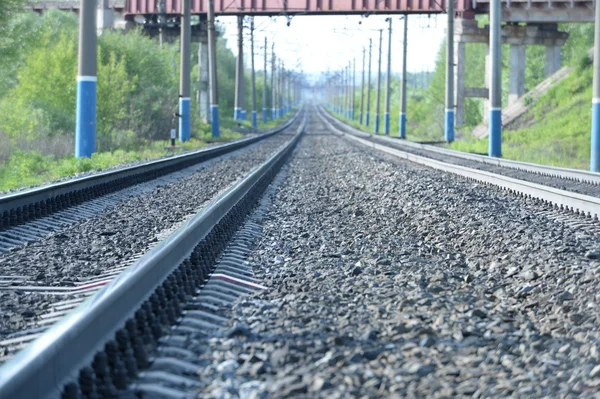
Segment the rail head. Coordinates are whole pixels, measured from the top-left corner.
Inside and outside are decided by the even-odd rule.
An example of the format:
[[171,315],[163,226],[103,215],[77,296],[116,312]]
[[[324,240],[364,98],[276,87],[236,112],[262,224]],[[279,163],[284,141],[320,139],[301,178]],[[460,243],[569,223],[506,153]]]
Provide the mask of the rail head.
[[115,335],[159,286],[188,258],[199,241],[208,234],[217,223],[279,162],[291,151],[304,132],[306,124],[305,117],[294,137],[267,160],[239,182],[220,195],[196,215],[98,292],[79,306],[0,368],[0,398],[59,398],[66,383],[76,380],[80,370],[91,362],[94,357]]

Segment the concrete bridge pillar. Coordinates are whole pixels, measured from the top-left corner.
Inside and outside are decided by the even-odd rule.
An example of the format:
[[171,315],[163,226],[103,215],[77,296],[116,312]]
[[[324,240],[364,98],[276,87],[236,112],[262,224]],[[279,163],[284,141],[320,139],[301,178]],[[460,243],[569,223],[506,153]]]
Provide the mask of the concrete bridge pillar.
[[456,71],[454,76],[455,82],[454,89],[455,87],[455,126],[460,126],[464,125],[464,115],[465,93],[465,75],[466,53],[466,43],[462,42],[458,42],[456,45],[454,65],[455,65]]
[[526,56],[526,46],[517,44],[515,44],[510,46],[510,61],[509,88],[508,103],[510,104],[514,102],[525,93],[525,78]]
[[483,123],[488,126],[489,118],[489,112],[490,106],[489,95],[489,91],[491,79],[491,56],[489,44],[486,46],[485,67],[485,88],[488,92],[488,96],[483,99]]
[[97,30],[98,36],[106,29],[112,29],[114,24],[114,10],[109,7],[109,0],[102,0],[98,2],[97,19]]
[[547,78],[559,70],[561,66],[561,45],[553,45],[555,44],[546,46],[545,67],[545,75]]
[[201,23],[202,27],[199,36],[199,51],[198,55],[199,65],[199,85],[197,95],[197,99],[199,106],[199,112],[201,120],[205,123],[210,123],[210,109],[209,94],[208,53],[208,38],[205,18],[202,18]]

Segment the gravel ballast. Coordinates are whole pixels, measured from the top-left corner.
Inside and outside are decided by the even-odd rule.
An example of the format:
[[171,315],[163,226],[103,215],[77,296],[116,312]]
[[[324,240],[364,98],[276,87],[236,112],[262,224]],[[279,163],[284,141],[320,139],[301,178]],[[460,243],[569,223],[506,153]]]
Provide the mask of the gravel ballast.
[[[178,181],[163,186],[116,206],[109,211],[82,222],[76,223],[42,240],[0,256],[0,276],[27,276],[27,281],[19,285],[53,286],[73,286],[78,283],[92,280],[109,269],[129,263],[143,254],[158,242],[161,235],[174,229],[197,211],[220,192],[239,180],[261,163],[291,138],[294,130],[291,129],[246,148],[194,167],[198,171]],[[52,302],[60,301],[64,297],[25,292],[0,290],[0,340],[17,331],[34,327],[40,315],[50,311]]]
[[326,133],[315,117],[290,164],[287,177],[278,190],[263,230],[265,234],[248,260],[254,263],[256,275],[268,289],[243,299],[234,306],[228,332],[202,340],[196,347],[198,364],[209,364],[197,378],[204,384],[199,397],[237,398],[322,397],[333,398],[372,397],[593,397],[600,386],[600,372],[598,320],[600,296],[600,244],[598,238],[547,215],[549,208],[496,189],[482,186],[463,179],[394,159]]

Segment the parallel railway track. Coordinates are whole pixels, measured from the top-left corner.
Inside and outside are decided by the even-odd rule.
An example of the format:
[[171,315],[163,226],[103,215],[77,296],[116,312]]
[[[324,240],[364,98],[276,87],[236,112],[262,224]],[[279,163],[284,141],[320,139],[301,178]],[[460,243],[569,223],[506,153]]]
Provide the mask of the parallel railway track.
[[417,163],[474,180],[486,184],[496,186],[523,196],[534,198],[561,209],[577,213],[585,217],[597,220],[600,215],[600,175],[595,173],[493,158],[472,154],[461,153],[431,146],[403,141],[383,136],[377,136],[356,129],[337,120],[321,108],[318,115],[329,129],[356,142]]
[[[136,194],[135,190],[142,192],[148,189],[142,184],[161,178],[165,179],[161,184],[171,181],[169,176],[188,167],[205,162],[248,146],[270,137],[286,129],[298,119],[297,115],[283,125],[258,136],[248,138],[237,141],[168,158],[148,162],[138,165],[91,175],[79,178],[0,196],[0,252],[6,252],[27,242],[36,241],[69,224],[109,209],[124,199]],[[131,192],[123,193],[122,190],[128,188]]]
[[[118,270],[110,270],[96,280],[110,279],[109,283],[96,290],[82,304],[80,298],[74,298],[59,304],[52,327],[44,332],[0,368],[0,397],[15,398],[61,397],[66,398],[95,397],[110,397],[127,386],[138,372],[151,364],[148,352],[158,341],[168,325],[175,323],[182,314],[182,304],[186,302],[216,307],[223,298],[230,299],[236,292],[241,293],[260,286],[253,282],[249,272],[231,265],[244,253],[244,241],[252,239],[253,229],[252,223],[236,233],[237,229],[301,138],[305,124],[304,120],[291,140],[242,180],[225,191],[184,224],[162,240],[158,245],[129,267]],[[218,324],[221,320],[218,314],[207,314],[205,310],[186,311],[185,325],[208,326]],[[176,368],[184,363],[168,360],[153,359],[155,364],[165,362]],[[156,388],[142,383],[137,389],[151,393]],[[227,249],[231,237],[236,237],[239,243]],[[87,287],[76,288],[83,291],[94,288],[94,282],[90,282]],[[19,337],[15,337],[13,344],[19,346]],[[218,258],[220,266],[215,273]]]

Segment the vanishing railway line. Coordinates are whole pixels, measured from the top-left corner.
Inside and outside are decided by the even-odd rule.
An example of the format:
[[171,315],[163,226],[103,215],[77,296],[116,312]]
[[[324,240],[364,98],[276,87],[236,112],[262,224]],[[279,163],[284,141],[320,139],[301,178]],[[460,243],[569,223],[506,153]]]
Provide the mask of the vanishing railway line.
[[[597,217],[599,198],[535,183],[535,173],[525,180],[422,156],[429,149],[357,134],[316,109],[287,130],[274,153],[250,156],[261,163],[227,189],[211,193],[212,200],[175,215],[188,215],[184,223],[156,234],[156,245],[119,268],[107,268],[72,291],[89,290],[85,295],[55,302],[46,318],[53,328],[12,335],[3,342],[10,351],[25,348],[0,369],[0,397],[114,397],[120,390],[144,397],[219,397],[225,395],[318,396],[322,394],[382,396],[400,393],[491,396],[510,393],[534,396],[571,392],[588,393],[600,371],[593,367],[597,353],[592,335],[599,319],[590,294],[598,290],[592,263],[600,256],[597,220],[576,215],[571,210]],[[91,255],[113,250],[106,241],[118,233],[106,229]],[[543,176],[577,172],[548,168]],[[584,182],[585,190],[595,187],[592,174]],[[473,179],[507,191],[470,183]],[[516,379],[526,366],[529,377]],[[188,188],[200,181],[188,180]],[[570,210],[557,212],[556,205]],[[317,284],[306,284],[307,276]]]

